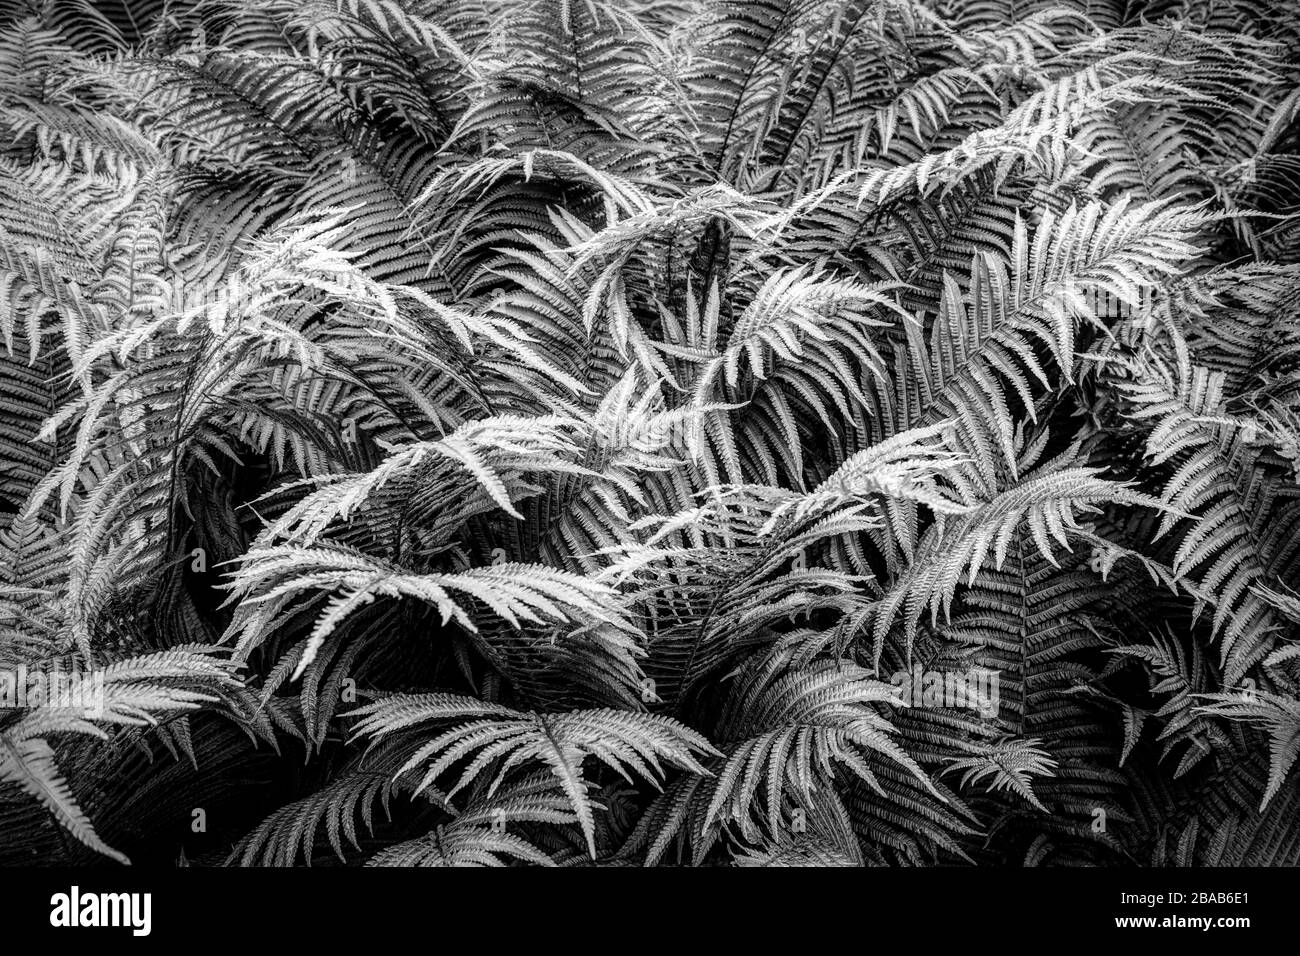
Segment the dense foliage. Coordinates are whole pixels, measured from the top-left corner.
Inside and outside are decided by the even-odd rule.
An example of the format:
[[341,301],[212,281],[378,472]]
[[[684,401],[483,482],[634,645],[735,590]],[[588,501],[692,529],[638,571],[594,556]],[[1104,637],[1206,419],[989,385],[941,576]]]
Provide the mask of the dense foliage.
[[0,36],[0,671],[74,671],[103,690],[95,710],[30,699],[0,711],[0,861],[445,864],[1300,864],[1300,121],[1300,14],[1288,0],[110,0],[2,0]]

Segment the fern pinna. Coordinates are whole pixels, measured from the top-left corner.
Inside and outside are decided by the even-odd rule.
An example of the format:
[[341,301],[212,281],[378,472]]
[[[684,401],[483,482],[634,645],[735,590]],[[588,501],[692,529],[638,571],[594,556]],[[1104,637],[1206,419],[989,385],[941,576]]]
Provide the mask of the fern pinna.
[[[1300,97],[1300,18],[1285,0],[745,0],[120,0],[0,2],[0,663],[0,860],[402,865],[1298,863],[1296,758],[1300,751]],[[94,706],[26,692],[62,669],[100,690]]]

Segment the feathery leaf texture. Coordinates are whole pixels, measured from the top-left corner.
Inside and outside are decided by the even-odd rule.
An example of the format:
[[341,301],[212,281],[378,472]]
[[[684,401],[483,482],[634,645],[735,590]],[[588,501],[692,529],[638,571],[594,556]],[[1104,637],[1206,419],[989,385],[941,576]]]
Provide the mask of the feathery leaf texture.
[[[200,857],[235,865],[499,866],[1300,863],[1296,807],[1300,703],[1300,17],[1274,0],[1203,2],[869,0],[216,0],[200,3],[0,3],[0,806],[0,862],[41,847],[54,860]],[[176,816],[198,804],[220,808],[212,834],[177,836]],[[50,691],[69,673],[97,693],[72,706]]]

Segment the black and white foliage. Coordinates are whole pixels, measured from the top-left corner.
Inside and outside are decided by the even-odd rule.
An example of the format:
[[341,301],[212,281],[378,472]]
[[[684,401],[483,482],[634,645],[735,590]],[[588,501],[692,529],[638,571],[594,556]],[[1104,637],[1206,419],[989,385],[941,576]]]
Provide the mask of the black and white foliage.
[[[1300,12],[1277,0],[0,0],[0,691],[0,861],[426,865],[1300,864]],[[61,669],[96,691],[89,704],[29,692]]]

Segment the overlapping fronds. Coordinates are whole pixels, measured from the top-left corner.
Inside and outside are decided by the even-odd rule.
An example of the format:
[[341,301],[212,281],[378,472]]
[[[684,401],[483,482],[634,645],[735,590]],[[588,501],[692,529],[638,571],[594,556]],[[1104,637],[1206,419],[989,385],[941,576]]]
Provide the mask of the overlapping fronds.
[[[1300,622],[1300,97],[1300,21],[1284,3],[959,2],[947,0],[292,0],[0,3],[0,679],[27,675],[0,712],[0,787],[3,860],[66,830],[61,858],[186,856],[246,865],[854,865],[951,863],[1295,862]],[[93,712],[29,694],[70,669],[101,689]],[[206,835],[175,824],[200,798],[230,808]]]

